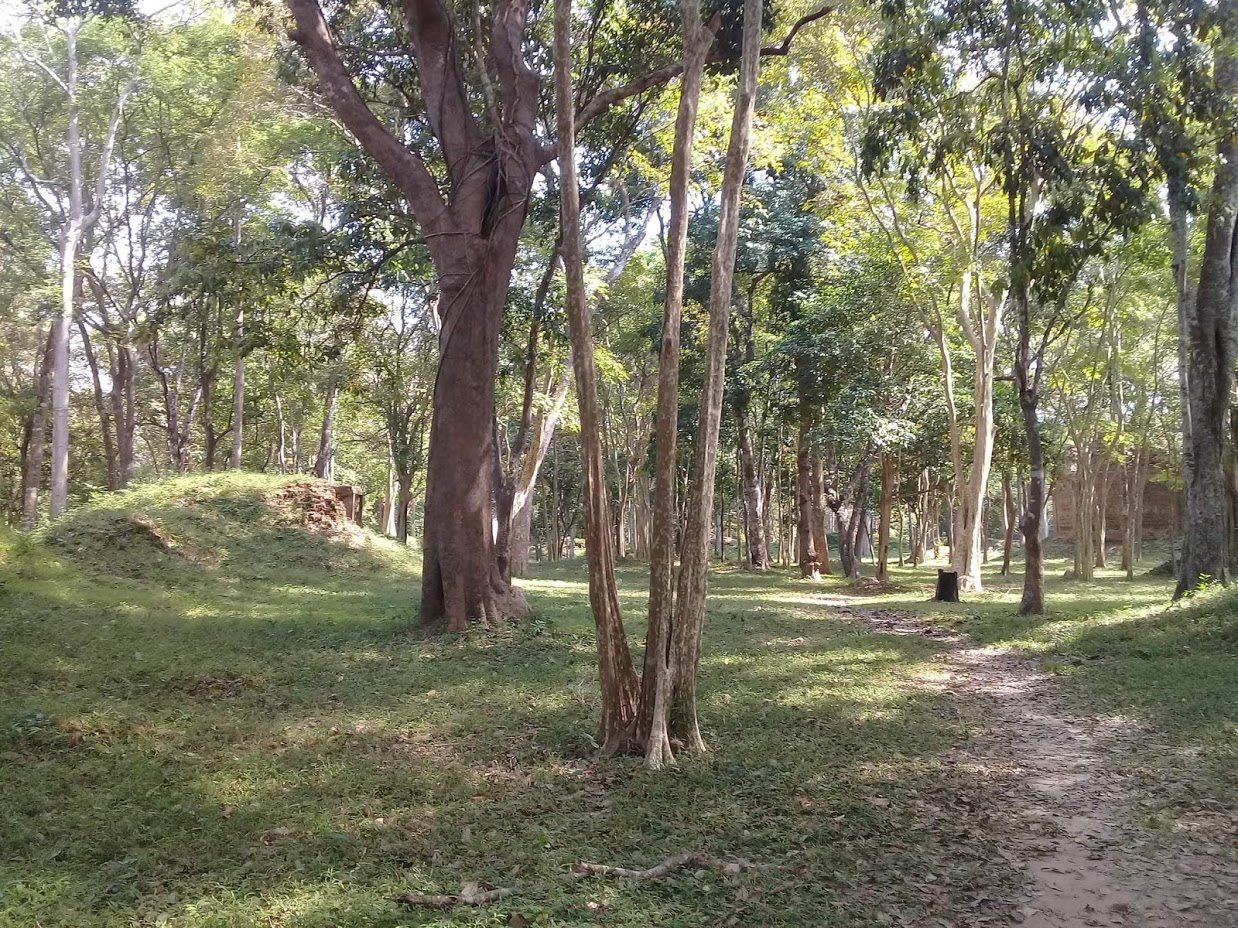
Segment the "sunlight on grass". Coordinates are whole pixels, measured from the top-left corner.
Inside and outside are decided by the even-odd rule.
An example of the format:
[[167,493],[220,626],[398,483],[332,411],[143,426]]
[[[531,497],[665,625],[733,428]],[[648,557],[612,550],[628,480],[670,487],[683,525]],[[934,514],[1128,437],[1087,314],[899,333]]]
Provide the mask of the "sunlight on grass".
[[[928,925],[949,906],[994,906],[1019,880],[969,817],[1002,823],[1009,770],[958,758],[981,720],[957,708],[931,640],[875,633],[820,602],[848,591],[837,577],[814,586],[781,571],[759,576],[728,569],[714,574],[702,669],[702,720],[711,751],[654,776],[632,759],[596,760],[597,672],[582,561],[543,565],[526,582],[535,615],[529,624],[428,641],[410,635],[419,566],[417,553],[378,541],[356,549],[288,535],[251,509],[268,483],[197,482],[223,527],[240,518],[249,563],[157,572],[135,561],[123,577],[95,571],[96,552],[50,551],[40,543],[1,537],[0,666],[0,923],[18,925],[328,928],[502,925],[513,910],[539,925],[683,926],[726,922],[794,928],[869,928],[882,910]],[[1192,769],[1197,788],[1215,791],[1234,757],[1234,600],[1209,597],[1168,614],[1159,605],[1163,583],[1103,580],[1093,600],[1082,585],[1051,581],[1054,611],[1046,620],[1013,620],[1009,593],[944,608],[926,601],[933,571],[900,571],[900,590],[855,604],[919,611],[989,643],[1037,652],[1072,689],[1107,715],[1161,723],[1177,741],[1168,762]],[[686,874],[661,887],[572,879],[573,859],[643,865],[692,846],[776,865],[751,877],[744,899],[711,875]],[[518,896],[487,911],[401,912],[390,900],[402,889],[455,892],[467,879],[515,886]],[[164,487],[133,495],[171,535],[201,532],[189,489]],[[618,571],[629,634],[639,657],[648,577],[627,562]],[[927,897],[913,886],[929,871],[941,879],[941,895]]]

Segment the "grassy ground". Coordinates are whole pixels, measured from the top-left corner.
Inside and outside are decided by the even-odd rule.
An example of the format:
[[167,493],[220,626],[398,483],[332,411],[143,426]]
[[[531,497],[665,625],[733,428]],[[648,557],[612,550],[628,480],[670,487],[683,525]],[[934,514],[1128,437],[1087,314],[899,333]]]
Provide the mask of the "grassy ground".
[[[1001,918],[1017,876],[997,850],[1007,821],[1001,797],[1011,771],[958,762],[975,719],[925,682],[937,672],[930,641],[867,632],[814,603],[818,589],[781,574],[761,578],[722,568],[714,575],[703,679],[703,721],[713,752],[652,776],[632,760],[595,761],[591,736],[596,686],[590,622],[580,562],[547,566],[526,584],[536,615],[522,627],[425,642],[408,633],[417,590],[416,557],[380,539],[346,545],[282,524],[266,502],[272,481],[242,476],[148,487],[111,508],[86,511],[45,539],[0,542],[0,924],[59,926],[498,926],[520,914],[536,925],[917,925],[968,910],[970,926]],[[1014,624],[1000,596],[942,615],[980,637],[1040,650],[1091,699],[1148,716],[1171,729],[1177,744],[1222,767],[1233,757],[1235,639],[1231,605],[1157,615],[1161,586],[1103,581],[1044,622]],[[736,880],[688,871],[656,885],[574,878],[575,859],[643,866],[694,846],[771,865]],[[492,909],[403,913],[390,900],[402,890],[455,892],[468,879],[512,887],[517,894]],[[620,575],[634,643],[641,639],[645,576],[633,565]],[[903,574],[908,591],[884,597],[920,609],[926,573]],[[130,522],[140,512],[160,534]]]

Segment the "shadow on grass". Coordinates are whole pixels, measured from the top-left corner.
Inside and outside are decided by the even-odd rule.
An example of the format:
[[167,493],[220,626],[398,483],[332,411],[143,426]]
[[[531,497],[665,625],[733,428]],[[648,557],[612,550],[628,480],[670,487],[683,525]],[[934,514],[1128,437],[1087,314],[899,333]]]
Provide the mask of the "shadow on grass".
[[[702,693],[705,735],[716,750],[653,776],[631,759],[597,762],[591,736],[597,709],[595,658],[583,578],[568,566],[529,580],[536,619],[526,627],[421,642],[407,634],[416,579],[412,556],[385,570],[360,569],[346,577],[292,568],[275,583],[235,581],[150,584],[37,563],[21,569],[0,600],[6,646],[0,658],[0,790],[6,798],[0,847],[0,917],[16,924],[242,926],[474,925],[502,923],[509,908],[558,925],[700,925],[871,925],[878,910],[925,919],[1001,897],[1012,876],[979,821],[1000,814],[1001,773],[964,770],[953,758],[967,727],[945,695],[918,684],[933,667],[931,644],[905,636],[872,635],[819,609],[792,607],[778,598],[802,592],[796,580],[719,577],[717,590],[745,601],[741,610],[724,599],[710,610]],[[746,879],[744,894],[711,875],[684,874],[661,886],[574,880],[568,870],[577,858],[642,865],[691,846],[781,865]],[[519,888],[515,899],[491,912],[397,913],[389,899],[403,888],[451,891],[472,878]],[[629,566],[620,571],[635,644],[641,633],[645,577]]]

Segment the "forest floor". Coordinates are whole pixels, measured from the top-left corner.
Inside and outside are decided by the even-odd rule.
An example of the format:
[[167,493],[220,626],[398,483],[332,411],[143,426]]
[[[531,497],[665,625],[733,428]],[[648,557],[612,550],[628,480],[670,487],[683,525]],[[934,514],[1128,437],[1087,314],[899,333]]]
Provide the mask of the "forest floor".
[[[933,570],[904,570],[877,596],[834,579],[807,584],[780,570],[761,577],[724,566],[714,571],[702,677],[702,720],[711,752],[654,775],[633,759],[598,761],[590,734],[597,707],[593,644],[582,561],[541,566],[525,584],[536,612],[527,624],[426,641],[408,632],[418,586],[416,554],[376,538],[338,538],[290,527],[264,513],[273,482],[244,476],[142,490],[126,501],[125,543],[113,550],[101,542],[116,513],[86,510],[54,539],[0,539],[0,925],[339,928],[410,926],[901,926],[1238,924],[1238,858],[1238,597],[1219,592],[1167,611],[1164,579],[1049,581],[1049,616],[1016,621],[1017,578],[989,577],[991,592],[954,606],[927,603]],[[574,876],[576,861],[645,868],[685,849],[755,864],[735,874],[687,868],[662,881]],[[400,892],[456,893],[473,881],[513,890],[494,906],[404,910],[393,901]],[[634,646],[643,637],[644,571],[624,564],[619,576]]]

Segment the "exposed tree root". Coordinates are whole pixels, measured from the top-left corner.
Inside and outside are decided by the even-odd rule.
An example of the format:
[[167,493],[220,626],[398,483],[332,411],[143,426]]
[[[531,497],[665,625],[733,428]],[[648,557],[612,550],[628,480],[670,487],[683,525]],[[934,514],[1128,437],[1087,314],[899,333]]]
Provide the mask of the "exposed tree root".
[[460,894],[424,894],[408,892],[398,896],[395,901],[405,906],[425,908],[444,909],[460,905],[479,906],[490,905],[512,894],[512,890],[504,888],[488,888],[477,882],[469,882],[462,885]]
[[670,856],[660,863],[647,869],[639,870],[593,863],[577,862],[572,865],[573,872],[579,875],[598,875],[613,876],[638,880],[650,880],[664,878],[683,868],[690,868],[714,870],[727,876],[737,876],[744,871],[755,868],[755,864],[743,859],[723,860],[709,856],[697,851],[684,851]]

